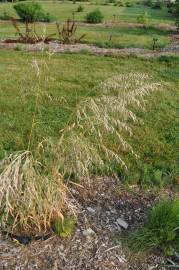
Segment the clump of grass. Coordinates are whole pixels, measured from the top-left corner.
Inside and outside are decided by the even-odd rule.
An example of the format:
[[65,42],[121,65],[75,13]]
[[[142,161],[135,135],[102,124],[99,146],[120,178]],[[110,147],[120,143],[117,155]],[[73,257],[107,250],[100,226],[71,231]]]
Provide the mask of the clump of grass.
[[162,201],[152,208],[148,215],[147,221],[143,228],[140,229],[129,237],[130,246],[136,250],[143,250],[159,248],[164,251],[165,255],[172,255],[174,250],[179,251],[179,200],[173,200],[169,201]]
[[26,231],[35,233],[48,230],[51,226],[51,222],[58,217],[63,220],[63,212],[66,206],[66,188],[62,181],[62,178],[55,168],[51,168],[51,172],[46,173],[42,173],[42,165],[33,157],[32,153],[28,151],[24,151],[24,152],[13,155],[7,159],[1,167],[0,184],[1,182],[0,195],[0,217],[1,227],[6,230],[10,228],[11,231]]

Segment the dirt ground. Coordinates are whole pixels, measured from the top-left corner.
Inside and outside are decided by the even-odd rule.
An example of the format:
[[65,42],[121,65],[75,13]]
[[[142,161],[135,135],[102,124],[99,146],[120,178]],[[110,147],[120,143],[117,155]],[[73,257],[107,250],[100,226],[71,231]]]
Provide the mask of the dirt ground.
[[176,35],[171,37],[171,41],[172,41],[170,45],[160,50],[156,51],[149,50],[140,48],[126,48],[122,49],[104,48],[100,48],[96,46],[92,45],[78,43],[76,44],[61,44],[58,42],[54,41],[47,43],[49,44],[43,44],[45,43],[41,42],[34,44],[24,44],[20,43],[20,44],[15,42],[13,43],[7,43],[3,41],[0,41],[0,49],[19,50],[24,50],[30,52],[39,52],[43,51],[51,53],[64,53],[68,52],[75,53],[84,53],[96,55],[109,56],[125,56],[134,55],[136,56],[149,58],[150,57],[159,57],[163,55],[178,55],[179,53],[179,35]]
[[[145,222],[147,209],[157,202],[160,196],[153,193],[149,190],[142,192],[137,188],[133,187],[133,191],[126,191],[116,183],[116,180],[107,178],[97,178],[92,188],[86,189],[79,187],[71,187],[71,191],[73,203],[77,205],[78,223],[74,235],[68,238],[62,239],[52,234],[47,240],[32,241],[27,245],[22,245],[2,235],[0,237],[0,269],[17,270],[35,269],[42,270],[118,270],[149,270],[156,269],[161,270],[168,269],[166,266],[166,260],[159,251],[155,253],[143,254],[131,252],[125,245],[123,245],[121,240],[125,234],[138,227]],[[125,228],[118,223],[118,219],[122,219],[128,227]],[[163,196],[173,196],[170,191],[165,192]]]

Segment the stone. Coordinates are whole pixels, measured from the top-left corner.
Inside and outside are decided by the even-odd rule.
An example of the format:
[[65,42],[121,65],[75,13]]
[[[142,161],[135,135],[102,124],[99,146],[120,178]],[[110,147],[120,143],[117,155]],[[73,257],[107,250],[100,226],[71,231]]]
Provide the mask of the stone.
[[129,228],[128,227],[128,223],[122,219],[120,218],[119,217],[116,221],[118,225],[125,229]]
[[95,214],[95,209],[91,208],[92,207],[88,207],[86,208],[89,213],[94,214]]
[[90,228],[87,229],[83,231],[83,235],[87,237],[88,236],[93,235],[91,234],[95,234],[95,232]]

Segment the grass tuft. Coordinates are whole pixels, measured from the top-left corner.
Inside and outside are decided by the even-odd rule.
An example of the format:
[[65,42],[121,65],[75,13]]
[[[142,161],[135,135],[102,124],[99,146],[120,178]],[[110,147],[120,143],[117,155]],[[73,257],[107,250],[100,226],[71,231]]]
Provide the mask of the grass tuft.
[[150,212],[149,212],[147,221],[143,228],[139,229],[138,231],[131,235],[129,237],[130,246],[136,250],[143,250],[158,248],[162,249],[166,255],[173,255],[174,250],[179,251],[179,200],[174,200],[172,201],[163,201],[154,206]]
[[23,231],[35,233],[48,230],[51,225],[51,221],[58,217],[63,218],[62,209],[64,210],[66,206],[66,188],[62,181],[62,178],[59,173],[52,168],[48,174],[42,173],[42,165],[35,159],[30,151],[26,151],[12,155],[7,159],[6,158],[1,166],[0,183],[1,181],[0,196],[0,217],[1,227],[6,230],[17,231]]

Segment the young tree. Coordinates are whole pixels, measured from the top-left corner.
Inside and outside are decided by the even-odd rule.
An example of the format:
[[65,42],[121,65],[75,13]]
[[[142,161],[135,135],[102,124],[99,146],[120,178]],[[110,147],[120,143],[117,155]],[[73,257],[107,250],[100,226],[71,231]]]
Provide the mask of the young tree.
[[38,3],[33,2],[31,3],[19,3],[15,5],[14,4],[14,8],[18,15],[21,19],[23,21],[27,23],[30,23],[38,21],[43,21],[45,16],[44,12],[40,4]]

